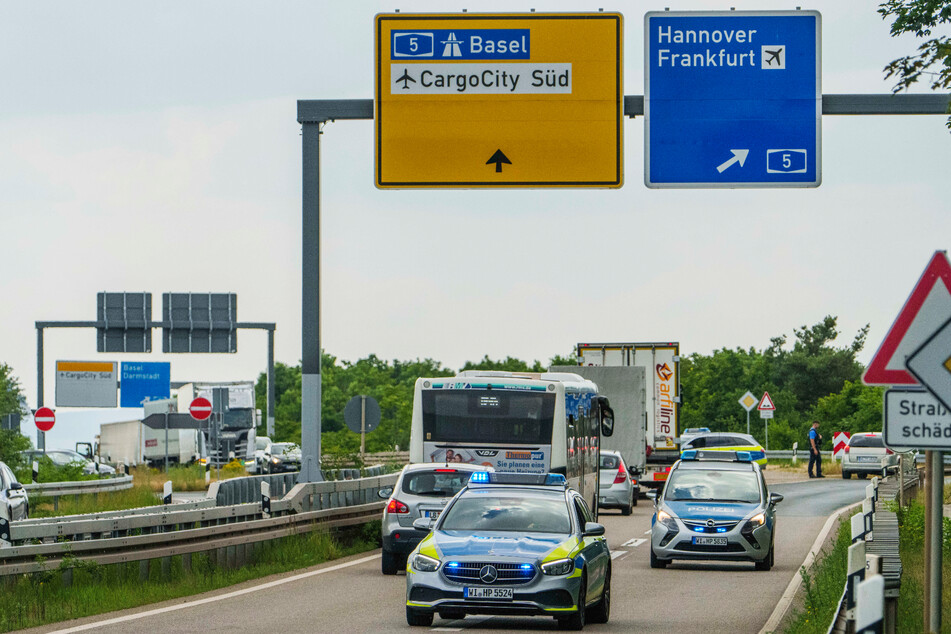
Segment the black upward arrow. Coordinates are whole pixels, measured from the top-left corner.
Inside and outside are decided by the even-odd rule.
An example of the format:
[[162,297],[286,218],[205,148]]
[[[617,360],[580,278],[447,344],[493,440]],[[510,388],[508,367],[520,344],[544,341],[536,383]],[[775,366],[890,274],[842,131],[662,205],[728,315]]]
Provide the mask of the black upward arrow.
[[485,164],[488,165],[495,163],[495,171],[498,173],[502,172],[502,163],[511,165],[511,162],[500,149],[497,149],[490,159]]

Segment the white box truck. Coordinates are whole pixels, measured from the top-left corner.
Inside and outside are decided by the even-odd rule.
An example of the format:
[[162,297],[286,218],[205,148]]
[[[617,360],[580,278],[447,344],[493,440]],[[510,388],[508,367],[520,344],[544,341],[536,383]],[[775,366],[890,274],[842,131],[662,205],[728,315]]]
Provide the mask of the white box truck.
[[[619,408],[620,396],[612,391],[628,383],[633,392],[643,389],[643,423],[626,436],[616,423],[615,437],[622,436],[636,438],[642,428],[644,435],[643,466],[639,480],[639,485],[659,489],[666,480],[671,465],[679,458],[678,437],[680,399],[680,358],[678,342],[648,342],[644,343],[579,343],[576,348],[580,367],[631,367],[643,369],[643,388],[630,379],[601,381],[583,372],[579,373],[595,381],[609,399],[615,411],[615,421],[620,420]],[[611,438],[605,446],[628,441]],[[630,459],[633,464],[639,464],[639,451]]]
[[[99,455],[101,461],[114,466],[121,463],[129,466],[145,464],[152,466],[163,466],[166,455],[166,433],[164,429],[151,429],[138,420],[102,423],[95,452]],[[188,464],[199,460],[204,454],[204,440],[199,430],[187,429],[170,429],[168,433],[168,459],[170,464]]]
[[258,469],[255,460],[256,429],[259,414],[255,407],[254,383],[247,381],[236,382],[196,382],[184,384],[177,389],[178,412],[187,412],[191,401],[200,396],[214,403],[213,393],[216,388],[226,388],[229,392],[225,411],[221,414],[220,429],[211,421],[218,415],[214,413],[208,425],[202,427],[208,458],[212,465],[221,466],[234,459],[241,461],[247,470],[254,472]]

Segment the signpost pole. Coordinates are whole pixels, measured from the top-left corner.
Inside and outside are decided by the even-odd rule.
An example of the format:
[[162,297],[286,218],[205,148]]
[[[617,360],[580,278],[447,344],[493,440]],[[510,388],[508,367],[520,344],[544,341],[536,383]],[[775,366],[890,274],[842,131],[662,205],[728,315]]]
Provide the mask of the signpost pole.
[[268,355],[267,378],[267,396],[266,429],[269,438],[273,438],[275,430],[275,388],[274,365],[274,328],[268,329]]
[[764,449],[768,452],[768,424],[770,419],[766,418],[765,420],[764,418],[765,438],[765,445]]
[[[43,338],[44,328],[37,323],[37,399],[36,408],[38,409],[44,405],[43,355]],[[37,449],[45,453],[45,432],[37,429]]]
[[747,431],[747,435],[749,435],[750,431],[750,413],[748,409],[746,412]]
[[941,621],[942,573],[942,529],[943,515],[942,511],[943,501],[943,451],[929,451],[930,456],[932,479],[931,477],[928,504],[930,508],[930,565],[928,569],[928,586],[927,590],[929,611],[926,622],[928,632],[940,632],[942,627]]
[[931,589],[932,541],[932,516],[931,491],[935,477],[932,460],[933,451],[925,451],[925,510],[924,533],[924,546],[923,551],[924,567],[923,620],[926,632],[931,621]]
[[361,447],[360,451],[361,461],[365,458],[365,445],[366,423],[366,396],[361,394]]
[[165,472],[168,473],[169,448],[168,450],[169,438],[168,415],[167,407],[166,409],[165,416]]

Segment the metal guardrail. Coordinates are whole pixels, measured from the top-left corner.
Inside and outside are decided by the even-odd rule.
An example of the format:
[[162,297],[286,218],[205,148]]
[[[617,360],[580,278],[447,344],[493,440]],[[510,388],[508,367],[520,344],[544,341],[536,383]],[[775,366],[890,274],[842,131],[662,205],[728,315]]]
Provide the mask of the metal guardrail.
[[67,495],[78,495],[82,494],[112,492],[131,488],[133,484],[133,476],[121,476],[109,478],[64,482],[53,482],[23,485],[29,495],[41,495],[51,497],[59,497]]
[[208,506],[212,500],[142,509],[136,514],[103,517],[69,516],[45,522],[24,521],[9,523],[9,540],[13,546],[0,549],[0,577],[56,569],[66,556],[102,564],[159,559],[217,549],[219,561],[242,563],[247,553],[246,548],[254,543],[311,531],[317,528],[359,524],[378,517],[385,503],[378,495],[381,488],[394,485],[398,474],[332,482],[296,484],[280,499],[270,501],[270,514],[263,513],[261,501],[224,506]]

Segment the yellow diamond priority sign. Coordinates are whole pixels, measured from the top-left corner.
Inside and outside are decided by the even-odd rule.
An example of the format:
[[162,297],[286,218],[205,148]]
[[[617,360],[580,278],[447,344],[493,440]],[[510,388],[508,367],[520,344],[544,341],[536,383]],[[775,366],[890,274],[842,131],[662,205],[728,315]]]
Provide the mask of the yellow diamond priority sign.
[[549,14],[381,14],[376,16],[375,183],[378,188],[620,187],[622,183],[622,16],[614,12]]

